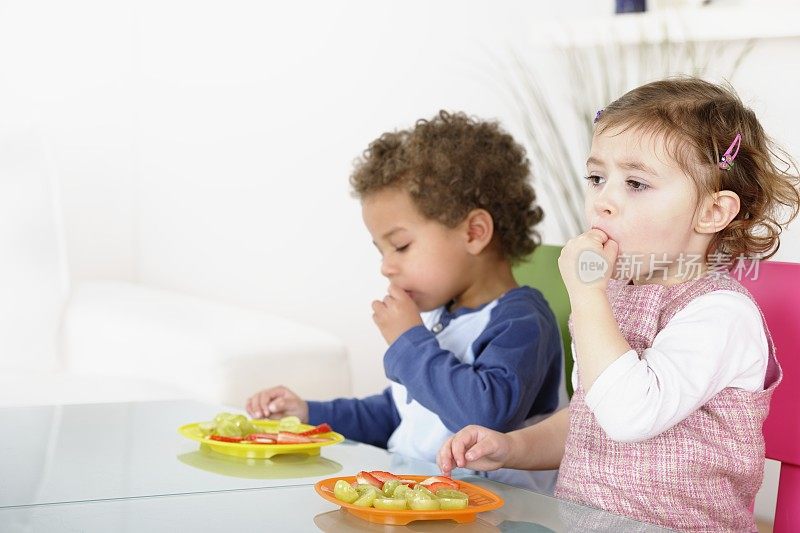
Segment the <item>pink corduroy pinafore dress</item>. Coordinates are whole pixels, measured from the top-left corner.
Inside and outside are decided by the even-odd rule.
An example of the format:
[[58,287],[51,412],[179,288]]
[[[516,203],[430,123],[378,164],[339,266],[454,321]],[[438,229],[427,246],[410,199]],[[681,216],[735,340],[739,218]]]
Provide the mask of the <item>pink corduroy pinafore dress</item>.
[[[765,324],[770,354],[764,390],[755,393],[733,388],[724,389],[691,415],[668,430],[646,441],[631,443],[616,442],[608,438],[584,402],[585,393],[579,385],[570,403],[570,427],[555,494],[559,497],[643,521],[682,531],[725,531],[746,532],[757,531],[750,507],[762,481],[764,464],[764,444],[762,425],[767,415],[771,396],[782,375],[774,353],[774,346]],[[727,275],[714,274],[674,286],[648,285],[635,286],[612,280],[607,290],[614,315],[626,340],[641,355],[672,317],[694,299],[711,291],[724,290],[734,291],[752,297],[742,285]]]

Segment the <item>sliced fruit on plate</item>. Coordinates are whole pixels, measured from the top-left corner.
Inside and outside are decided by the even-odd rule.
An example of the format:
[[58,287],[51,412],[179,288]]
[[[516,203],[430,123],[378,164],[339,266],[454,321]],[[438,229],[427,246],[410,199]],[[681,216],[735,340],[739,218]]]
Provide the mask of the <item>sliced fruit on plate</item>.
[[359,498],[359,494],[355,488],[345,481],[340,479],[335,483],[334,488],[334,493],[335,497],[339,499],[348,503],[352,503]]
[[277,444],[304,444],[308,443],[315,442],[315,440],[311,438],[291,432],[282,431],[277,434]]
[[218,435],[210,435],[208,438],[212,440],[223,442],[236,443],[242,442],[243,438],[241,437],[237,437]]
[[433,482],[435,483],[430,483],[426,485],[422,485],[430,491],[434,493],[438,491],[443,489],[447,489],[454,490],[453,485],[445,483],[439,482]]
[[357,483],[362,484],[368,484],[373,486],[379,489],[383,489],[383,482],[382,482],[370,472],[366,471],[360,471],[356,476]]
[[246,441],[263,439],[268,440],[273,440],[273,441],[277,440],[278,434],[274,433],[265,432],[263,433],[254,433],[250,434],[243,439]]
[[458,482],[454,481],[450,477],[440,476],[431,476],[419,483],[424,486],[431,485],[435,483],[442,483],[450,486],[450,488],[457,489],[459,488]]
[[308,436],[331,432],[333,431],[330,425],[326,423],[322,423],[311,429],[298,433],[299,435]]
[[247,436],[242,442],[248,443],[259,444],[277,444],[277,434],[259,433],[255,433]]
[[370,474],[382,483],[384,483],[391,480],[396,481],[402,480],[397,476],[388,472],[384,471],[375,471],[371,471]]

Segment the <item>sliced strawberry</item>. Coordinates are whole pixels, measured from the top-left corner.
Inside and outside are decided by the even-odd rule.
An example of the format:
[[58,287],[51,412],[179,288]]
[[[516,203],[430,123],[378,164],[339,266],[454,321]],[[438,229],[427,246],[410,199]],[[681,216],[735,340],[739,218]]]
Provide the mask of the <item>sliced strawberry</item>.
[[325,433],[331,432],[332,430],[331,426],[326,423],[322,423],[311,429],[298,433],[300,435],[307,436]]
[[434,482],[424,486],[429,490],[434,493],[438,490],[443,489],[453,489],[454,487],[450,484],[448,484],[440,482]]
[[311,439],[305,436],[290,432],[281,431],[278,435],[277,440],[277,444],[303,444],[313,442]]
[[379,471],[371,471],[372,476],[382,483],[391,480],[395,480],[400,481],[399,477],[395,475],[385,471]]
[[356,477],[356,481],[361,484],[369,484],[374,486],[381,490],[384,484],[371,473],[366,471],[360,471]]
[[237,443],[242,441],[244,439],[241,437],[231,437],[219,435],[211,435],[210,434],[209,439],[222,442],[230,442]]
[[451,488],[458,489],[459,486],[457,482],[448,477],[440,476],[432,476],[419,483],[424,486],[428,486],[434,483],[442,483],[447,485]]
[[255,434],[251,434],[246,437],[244,441],[248,443],[261,444],[277,444],[277,434],[269,434],[257,433]]
[[278,434],[276,433],[252,433],[243,438],[247,441],[265,440],[269,440],[276,441]]

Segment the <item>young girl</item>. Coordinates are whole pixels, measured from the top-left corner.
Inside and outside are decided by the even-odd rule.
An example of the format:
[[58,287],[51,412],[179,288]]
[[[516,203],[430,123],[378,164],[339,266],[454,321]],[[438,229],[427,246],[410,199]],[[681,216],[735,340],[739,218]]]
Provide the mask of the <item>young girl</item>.
[[775,150],[756,118],[732,91],[692,77],[654,82],[630,91],[598,114],[587,170],[586,216],[590,230],[565,244],[559,263],[572,305],[571,329],[576,363],[572,378],[575,391],[570,407],[531,427],[505,434],[470,425],[444,443],[437,460],[446,475],[455,465],[481,470],[505,467],[524,469],[560,468],[556,496],[645,521],[684,531],[756,531],[750,507],[762,480],[764,460],[762,425],[768,411],[770,398],[781,377],[772,342],[757,304],[720,259],[745,256],[767,258],[777,251],[781,227],[796,216],[799,208],[798,177],[778,168],[771,157]]

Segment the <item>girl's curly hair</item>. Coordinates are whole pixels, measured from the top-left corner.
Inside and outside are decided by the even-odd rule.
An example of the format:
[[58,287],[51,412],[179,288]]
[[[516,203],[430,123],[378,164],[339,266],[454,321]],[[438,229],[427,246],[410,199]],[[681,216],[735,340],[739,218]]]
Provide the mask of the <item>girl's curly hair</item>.
[[[661,135],[681,169],[693,180],[699,194],[730,190],[740,197],[740,211],[729,225],[716,234],[710,244],[706,254],[717,253],[733,257],[742,256],[766,259],[778,252],[781,229],[797,216],[800,205],[798,170],[792,159],[767,136],[753,111],[745,106],[732,88],[718,85],[693,77],[677,77],[649,83],[627,93],[604,109],[598,117],[597,132],[612,128],[632,129],[645,134]],[[741,133],[741,147],[730,169],[724,170],[719,167],[720,159],[737,134]]]
[[452,228],[464,220],[471,210],[484,208],[493,218],[495,238],[505,258],[516,263],[531,253],[542,240],[534,228],[543,218],[542,209],[535,203],[536,195],[529,182],[530,168],[523,148],[495,122],[477,120],[464,114],[441,111],[432,120],[418,120],[412,129],[385,133],[372,142],[356,162],[350,181],[355,197],[362,198],[384,189],[393,187],[405,189],[422,215]]

